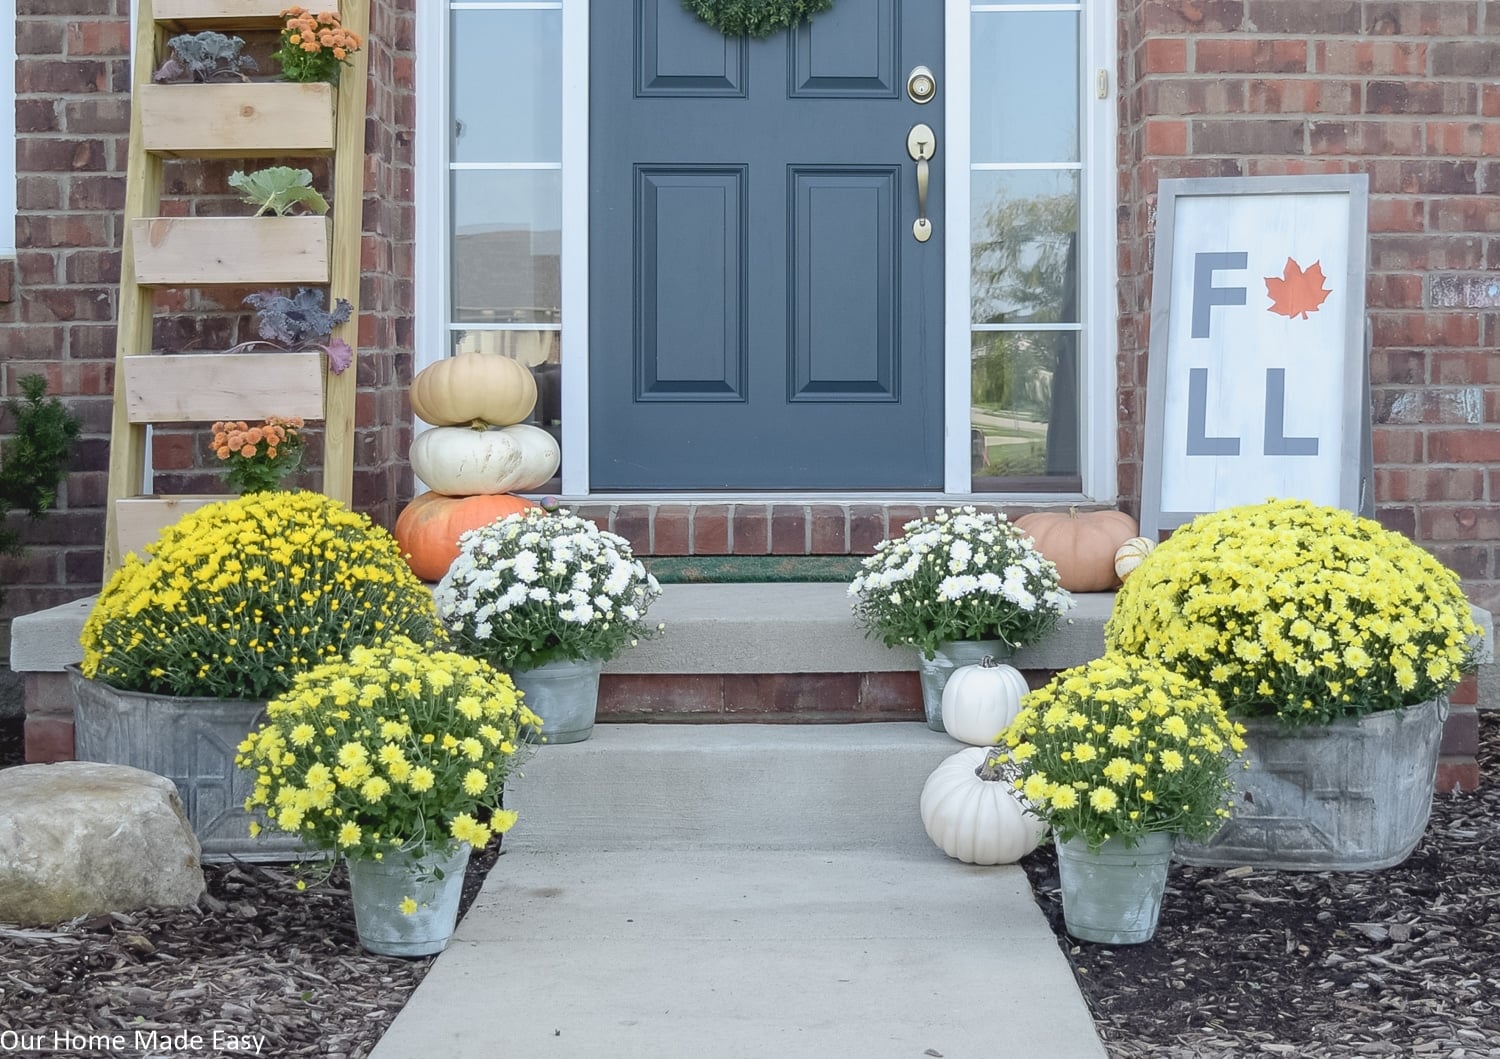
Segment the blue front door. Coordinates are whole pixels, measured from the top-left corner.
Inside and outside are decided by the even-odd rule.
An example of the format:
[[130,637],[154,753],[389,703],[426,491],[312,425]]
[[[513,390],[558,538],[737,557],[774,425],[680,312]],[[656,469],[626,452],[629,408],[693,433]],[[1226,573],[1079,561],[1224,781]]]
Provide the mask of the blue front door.
[[[942,0],[842,0],[801,27],[760,40],[726,38],[684,10],[680,0],[603,0],[590,9],[590,485],[592,490],[938,489],[942,487],[943,393],[943,122]],[[918,165],[909,152],[909,133],[919,123],[930,127],[937,141],[926,179],[927,242],[918,241]],[[906,87],[917,65],[936,73],[937,98],[918,105]]]

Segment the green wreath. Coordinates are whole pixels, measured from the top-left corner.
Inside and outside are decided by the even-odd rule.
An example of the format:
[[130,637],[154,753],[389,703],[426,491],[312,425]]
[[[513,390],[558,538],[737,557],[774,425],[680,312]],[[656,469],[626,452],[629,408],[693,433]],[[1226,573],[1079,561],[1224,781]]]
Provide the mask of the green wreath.
[[784,27],[791,27],[832,6],[834,0],[683,0],[684,7],[705,22],[728,36],[746,35],[757,38],[763,38]]

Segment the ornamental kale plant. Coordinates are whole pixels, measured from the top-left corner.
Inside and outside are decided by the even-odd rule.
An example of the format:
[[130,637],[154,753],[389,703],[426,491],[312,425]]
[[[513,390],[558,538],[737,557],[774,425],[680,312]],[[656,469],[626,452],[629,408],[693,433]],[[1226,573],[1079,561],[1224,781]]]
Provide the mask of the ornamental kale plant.
[[313,214],[327,214],[329,205],[324,196],[312,187],[313,176],[310,170],[284,166],[271,166],[248,173],[237,170],[228,177],[228,184],[240,192],[242,201],[258,207],[254,217],[272,213],[285,217],[300,207]]
[[195,34],[185,34],[172,37],[167,42],[171,55],[152,75],[153,81],[160,83],[193,81],[200,82],[235,79],[247,80],[246,72],[257,70],[257,65],[253,58],[241,54],[245,44],[244,39],[211,31]]
[[1471,640],[1479,634],[1457,576],[1408,538],[1348,512],[1299,500],[1278,500],[1200,515],[1157,547],[1125,581],[1105,630],[1106,647],[1154,660],[1216,692],[1233,717],[1275,717],[1290,727],[1415,705],[1446,694],[1470,664]]
[[249,340],[233,347],[227,352],[241,352],[260,346],[267,346],[289,352],[319,350],[327,355],[329,371],[340,375],[352,362],[353,350],[341,337],[324,343],[319,341],[330,336],[334,328],[345,323],[351,318],[352,306],[346,299],[338,298],[332,311],[324,309],[326,295],[320,288],[300,287],[290,298],[281,290],[265,290],[249,294],[243,301],[257,312],[257,330],[261,340]]
[[628,541],[564,510],[553,513],[533,507],[463,534],[459,539],[460,554],[433,592],[440,618],[459,648],[507,671],[531,669],[556,660],[608,659],[658,630],[646,625],[646,610],[662,592],[655,578],[634,558]]
[[1073,605],[1073,596],[1061,588],[1056,566],[1037,552],[1030,539],[999,513],[983,513],[967,505],[906,523],[902,538],[880,542],[849,587],[855,617],[868,632],[889,646],[912,645],[932,659],[938,644],[955,641],[999,639],[1013,646],[1023,646],[1041,639]]
[[522,728],[539,728],[542,720],[521,704],[510,678],[478,659],[396,637],[380,645],[355,647],[346,656],[299,675],[290,689],[269,702],[266,721],[239,746],[238,764],[257,773],[256,784],[246,808],[264,808],[275,828],[299,835],[312,845],[353,857],[378,858],[391,851],[448,850],[461,842],[480,848],[512,826],[518,814],[499,808],[506,782],[529,747]]
[[261,700],[288,691],[296,674],[345,655],[355,646],[376,644],[401,634],[424,644],[442,636],[427,588],[412,574],[391,534],[333,500],[315,492],[269,492],[206,505],[165,528],[143,557],[132,551],[102,590],[82,628],[83,675],[120,689],[161,694]]

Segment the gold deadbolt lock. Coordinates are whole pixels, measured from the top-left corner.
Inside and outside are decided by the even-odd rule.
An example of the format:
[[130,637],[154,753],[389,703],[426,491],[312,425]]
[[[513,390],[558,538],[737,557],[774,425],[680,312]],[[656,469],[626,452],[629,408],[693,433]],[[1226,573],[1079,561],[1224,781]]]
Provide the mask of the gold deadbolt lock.
[[935,77],[930,69],[922,64],[912,69],[906,83],[907,92],[912,101],[919,104],[929,103],[934,97],[936,92],[936,84]]

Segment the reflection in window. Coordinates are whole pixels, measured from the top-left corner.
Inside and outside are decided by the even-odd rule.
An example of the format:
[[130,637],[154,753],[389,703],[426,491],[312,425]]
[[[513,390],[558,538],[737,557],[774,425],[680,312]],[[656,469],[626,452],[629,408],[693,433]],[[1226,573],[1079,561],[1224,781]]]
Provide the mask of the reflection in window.
[[[979,479],[1026,479],[1064,476],[1075,480],[1081,473],[1077,437],[1077,331],[1007,332],[974,332],[971,367],[971,468],[978,492],[996,487]],[[1057,484],[1031,483],[1028,488],[1058,488]]]
[[1079,352],[1083,326],[1080,265],[1083,166],[1081,161],[1080,46],[1081,4],[1059,3],[1056,11],[1008,10],[990,3],[972,13],[971,216],[971,472],[974,491],[1081,491]]

